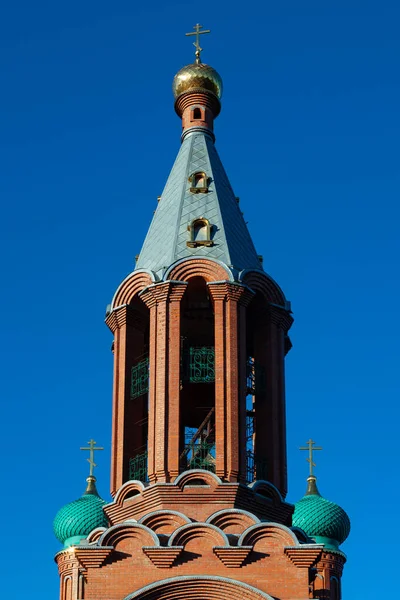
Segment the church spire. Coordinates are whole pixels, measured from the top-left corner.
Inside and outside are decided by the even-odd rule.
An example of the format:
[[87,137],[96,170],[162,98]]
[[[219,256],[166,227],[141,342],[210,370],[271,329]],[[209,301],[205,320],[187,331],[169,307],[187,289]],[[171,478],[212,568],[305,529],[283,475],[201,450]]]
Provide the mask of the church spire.
[[[236,274],[246,269],[262,271],[262,266],[251,238],[235,195],[214,145],[214,121],[221,109],[222,79],[215,69],[201,62],[199,53],[199,60],[182,68],[174,77],[173,84],[176,111],[182,122],[182,144],[158,204],[155,214],[136,264],[136,270],[152,271],[158,278],[162,278],[170,266],[183,259],[204,258],[219,261]],[[197,53],[202,52],[197,39],[195,44]],[[196,35],[203,33],[197,25]]]

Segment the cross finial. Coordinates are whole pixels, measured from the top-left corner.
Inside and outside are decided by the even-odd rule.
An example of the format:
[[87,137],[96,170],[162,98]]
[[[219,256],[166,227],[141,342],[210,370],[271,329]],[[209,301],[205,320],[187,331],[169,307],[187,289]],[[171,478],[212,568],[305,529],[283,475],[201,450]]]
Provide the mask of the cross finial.
[[95,447],[96,443],[92,438],[88,443],[90,447],[81,447],[80,450],[88,451],[90,452],[89,457],[87,460],[89,462],[90,466],[90,471],[89,476],[93,478],[93,473],[94,467],[98,466],[96,465],[94,461],[94,452],[100,450],[104,450],[104,448],[102,447]]
[[195,35],[196,37],[196,41],[192,44],[194,45],[196,49],[195,54],[196,58],[196,62],[197,64],[201,63],[201,53],[203,49],[200,46],[200,35],[202,34],[206,34],[210,33],[210,30],[201,30],[203,26],[199,24],[197,24],[193,27],[196,31],[188,33],[184,34],[187,36],[191,36]]
[[300,447],[300,450],[308,451],[309,455],[307,459],[306,459],[310,466],[310,471],[309,476],[312,477],[314,476],[313,469],[316,465],[313,461],[313,452],[316,451],[322,450],[322,447],[319,447],[315,446],[315,443],[311,438],[306,442],[307,446],[305,447]]

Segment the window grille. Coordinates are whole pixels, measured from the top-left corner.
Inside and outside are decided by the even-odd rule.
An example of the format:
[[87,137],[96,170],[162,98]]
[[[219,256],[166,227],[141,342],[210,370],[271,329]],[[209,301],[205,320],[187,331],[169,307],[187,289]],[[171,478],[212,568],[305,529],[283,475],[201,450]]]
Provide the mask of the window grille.
[[182,470],[191,469],[204,469],[215,473],[215,443],[204,440],[198,440],[194,443],[185,445],[184,452],[181,454],[185,462],[182,466]]
[[132,367],[131,374],[131,399],[137,398],[148,392],[149,388],[149,360],[147,356],[146,358],[142,360]]
[[210,383],[215,381],[215,351],[214,347],[189,347],[189,380],[193,383]]
[[130,459],[129,466],[129,480],[138,480],[144,482],[144,483],[148,481],[147,474],[147,458],[148,454],[146,450],[144,453],[136,455],[136,456]]

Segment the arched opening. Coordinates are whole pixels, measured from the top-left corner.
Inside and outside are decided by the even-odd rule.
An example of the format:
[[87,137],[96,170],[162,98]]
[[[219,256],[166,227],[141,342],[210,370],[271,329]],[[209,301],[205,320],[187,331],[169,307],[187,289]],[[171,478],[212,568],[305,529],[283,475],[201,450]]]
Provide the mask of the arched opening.
[[64,579],[64,593],[63,600],[72,600],[72,580],[71,576],[69,576]]
[[124,481],[133,480],[147,481],[147,453],[148,431],[148,402],[149,380],[149,310],[139,297],[135,296],[130,305],[130,314],[127,328],[126,351],[126,363],[129,370],[130,392],[126,397],[124,425]]
[[78,600],[84,600],[84,578],[83,574],[81,574],[79,575],[78,586]]
[[193,468],[199,468],[215,471],[215,391],[214,338],[214,319],[213,310],[206,283],[202,277],[195,277],[190,280],[182,302],[181,315],[181,346],[182,362],[180,405],[181,422],[180,427],[180,472]]
[[265,439],[268,435],[267,429],[271,424],[265,420],[266,408],[266,380],[265,349],[268,345],[268,336],[266,324],[266,301],[261,293],[257,291],[247,312],[246,343],[246,354],[247,360],[246,371],[246,479],[248,483],[258,480],[268,480],[268,459],[265,447]]
[[331,585],[330,594],[330,600],[341,600],[340,587],[340,583],[337,577],[333,576],[330,581]]
[[208,193],[208,179],[206,173],[203,171],[192,173],[189,178],[190,186],[190,192],[195,193]]
[[211,239],[211,227],[210,222],[206,218],[200,217],[192,221],[188,227],[189,235],[189,239],[187,243],[188,247],[196,247],[202,245],[207,246],[211,246],[213,243]]
[[192,112],[192,116],[193,120],[201,120],[202,118],[202,113],[200,108],[196,107],[197,108],[194,108]]
[[199,243],[206,242],[204,241],[209,241],[209,234],[208,232],[209,228],[207,222],[204,220],[198,220],[194,223],[193,228],[193,234],[194,242]]

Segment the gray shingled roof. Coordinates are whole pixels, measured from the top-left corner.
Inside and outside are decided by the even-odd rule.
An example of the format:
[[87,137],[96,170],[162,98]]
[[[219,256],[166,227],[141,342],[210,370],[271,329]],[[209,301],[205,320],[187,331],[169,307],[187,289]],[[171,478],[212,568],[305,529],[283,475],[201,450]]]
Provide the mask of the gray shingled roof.
[[[262,269],[253,243],[226,174],[212,140],[206,133],[197,131],[185,137],[166,184],[146,237],[136,265],[136,269],[148,269],[161,276],[164,271],[176,261],[192,257],[205,257],[220,261],[238,270],[247,269]],[[212,235],[213,245],[209,247],[203,246],[191,248],[185,243],[189,240],[188,225],[192,220],[200,217],[207,218],[212,226]],[[208,193],[192,194],[190,190],[189,176],[198,171],[204,171],[210,179]]]

